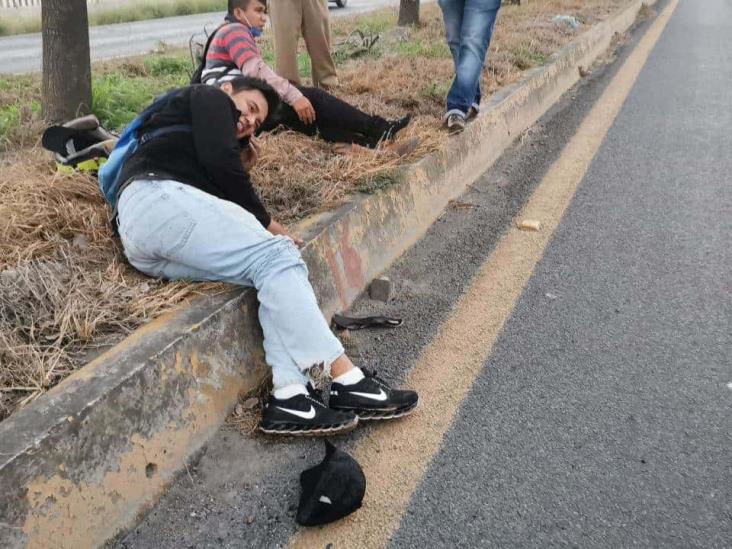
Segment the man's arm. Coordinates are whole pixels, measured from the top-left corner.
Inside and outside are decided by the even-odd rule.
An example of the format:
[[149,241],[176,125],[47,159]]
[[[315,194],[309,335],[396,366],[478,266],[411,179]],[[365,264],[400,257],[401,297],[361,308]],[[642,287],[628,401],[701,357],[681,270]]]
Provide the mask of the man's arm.
[[249,30],[243,24],[232,24],[224,29],[220,38],[216,38],[214,50],[207,55],[212,59],[224,59],[228,57],[244,75],[262,79],[275,89],[281,99],[293,108],[302,122],[306,124],[311,124],[315,122],[316,114],[311,102],[294,86],[286,79],[278,75],[265,63]]
[[227,56],[244,75],[262,79],[275,89],[282,100],[291,105],[303,97],[301,92],[287,80],[276,74],[263,60],[258,47],[251,33],[243,24],[237,23],[227,26],[216,40],[214,50],[207,55],[212,59],[218,59],[225,60]]
[[263,80],[272,86],[281,98],[293,108],[302,122],[306,124],[312,124],[316,118],[316,113],[310,101],[293,85],[289,81],[278,75],[267,65],[261,57],[250,59],[240,67],[242,74],[255,77]]
[[254,215],[264,227],[269,227],[272,220],[253,188],[249,176],[243,169],[240,156],[240,146],[236,136],[236,111],[231,100],[223,91],[207,86],[199,86],[191,92],[191,114],[194,145],[199,161],[210,177],[214,185],[222,191],[227,199],[238,204]]
[[245,76],[251,76],[265,81],[275,90],[283,101],[292,106],[303,97],[302,93],[286,79],[276,74],[264,61],[261,57],[257,56],[249,59],[238,67]]

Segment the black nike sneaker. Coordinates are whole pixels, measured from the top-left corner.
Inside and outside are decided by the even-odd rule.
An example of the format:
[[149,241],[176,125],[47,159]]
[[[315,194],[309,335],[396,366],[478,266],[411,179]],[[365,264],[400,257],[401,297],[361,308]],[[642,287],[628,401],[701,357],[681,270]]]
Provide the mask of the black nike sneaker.
[[411,113],[401,118],[388,121],[388,125],[386,130],[382,137],[385,141],[392,140],[396,137],[396,134],[409,125],[412,119]]
[[333,381],[330,392],[329,407],[334,410],[349,411],[355,413],[362,420],[381,420],[397,418],[408,415],[416,409],[419,401],[418,394],[414,391],[393,389],[374,372],[364,371],[365,378],[353,385],[343,385]]
[[286,399],[277,399],[273,396],[265,403],[259,428],[262,432],[275,435],[298,436],[329,436],[345,433],[354,429],[358,423],[358,418],[354,413],[329,409],[324,404],[310,384],[307,387],[309,395],[302,394]]

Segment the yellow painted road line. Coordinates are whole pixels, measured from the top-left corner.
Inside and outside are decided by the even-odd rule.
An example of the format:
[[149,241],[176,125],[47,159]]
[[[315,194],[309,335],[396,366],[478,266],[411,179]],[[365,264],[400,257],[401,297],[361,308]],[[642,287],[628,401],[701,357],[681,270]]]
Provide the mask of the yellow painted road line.
[[517,220],[528,219],[541,221],[541,229],[536,232],[521,231],[513,226],[481,268],[438,334],[424,351],[410,375],[409,385],[419,391],[422,401],[421,410],[411,418],[382,425],[358,445],[354,457],[361,463],[367,478],[367,493],[363,508],[346,519],[323,528],[298,531],[291,540],[291,547],[324,548],[329,544],[335,549],[384,547],[398,527],[412,495],[451,425],[459,406],[480,373],[498,337],[518,300],[595,155],[679,1],[672,0],[650,27],[537,188]]

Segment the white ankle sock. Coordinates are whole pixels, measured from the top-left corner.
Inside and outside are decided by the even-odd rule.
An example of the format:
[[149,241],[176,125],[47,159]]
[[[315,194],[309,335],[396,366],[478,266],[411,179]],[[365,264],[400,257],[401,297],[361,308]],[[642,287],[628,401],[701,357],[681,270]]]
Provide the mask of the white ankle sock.
[[353,385],[364,379],[364,375],[361,369],[357,367],[352,368],[354,369],[349,370],[343,374],[333,379],[334,382],[344,385]]
[[292,384],[281,387],[274,390],[274,397],[279,400],[285,400],[293,397],[300,394],[304,394],[307,395],[308,393],[307,389],[305,385],[295,383],[297,384]]

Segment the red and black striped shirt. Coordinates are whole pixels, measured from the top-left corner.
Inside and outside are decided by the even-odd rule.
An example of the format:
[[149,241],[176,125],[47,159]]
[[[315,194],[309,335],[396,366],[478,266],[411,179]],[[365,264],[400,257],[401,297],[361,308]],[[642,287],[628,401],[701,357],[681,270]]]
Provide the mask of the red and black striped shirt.
[[229,73],[231,69],[241,69],[246,62],[252,59],[261,57],[260,51],[249,28],[227,15],[227,23],[218,29],[206,55],[206,62],[202,77],[203,82],[212,77],[220,78],[224,74]]

